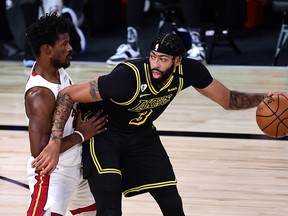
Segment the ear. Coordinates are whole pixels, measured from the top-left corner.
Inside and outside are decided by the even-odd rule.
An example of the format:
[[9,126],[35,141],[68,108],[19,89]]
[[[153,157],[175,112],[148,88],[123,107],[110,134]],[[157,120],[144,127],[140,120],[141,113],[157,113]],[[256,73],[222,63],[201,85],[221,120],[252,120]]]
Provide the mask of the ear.
[[182,60],[182,56],[177,56],[175,59],[175,66],[176,66],[180,65]]
[[45,44],[41,46],[41,53],[43,53],[45,55],[50,55],[51,51],[51,46],[47,44]]

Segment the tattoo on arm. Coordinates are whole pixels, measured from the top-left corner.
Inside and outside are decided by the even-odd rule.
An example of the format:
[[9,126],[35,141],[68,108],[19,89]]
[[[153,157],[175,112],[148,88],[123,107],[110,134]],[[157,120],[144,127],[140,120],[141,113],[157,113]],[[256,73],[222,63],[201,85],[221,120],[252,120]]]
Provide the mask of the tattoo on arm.
[[56,106],[54,113],[52,124],[51,136],[50,139],[56,141],[56,140],[60,140],[62,139],[64,127],[70,115],[71,111],[73,107],[73,102],[70,96],[66,93],[64,94],[60,92],[57,99]]
[[99,92],[98,83],[94,80],[89,82],[90,86],[89,92],[90,90],[90,94],[94,100],[95,98],[96,100],[100,98],[99,96]]
[[250,108],[257,107],[261,101],[265,98],[266,94],[256,94],[239,92],[235,91],[231,91],[230,94],[230,105],[231,109],[238,110],[242,109],[246,109]]
[[[61,132],[57,131],[52,131],[51,134],[50,139],[51,137],[51,140],[55,141],[63,139],[61,138],[62,134]],[[58,134],[60,133],[61,135]]]

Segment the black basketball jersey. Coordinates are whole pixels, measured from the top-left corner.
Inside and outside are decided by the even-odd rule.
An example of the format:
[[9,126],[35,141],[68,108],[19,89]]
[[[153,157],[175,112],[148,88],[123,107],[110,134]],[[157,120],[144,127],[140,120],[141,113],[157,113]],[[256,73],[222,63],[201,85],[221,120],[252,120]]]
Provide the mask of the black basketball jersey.
[[118,124],[122,124],[129,128],[137,127],[141,127],[147,125],[151,125],[153,121],[159,117],[176,95],[178,93],[182,90],[183,85],[183,81],[182,70],[179,66],[165,85],[160,89],[159,89],[152,85],[151,75],[148,64],[144,62],[126,62],[122,64],[124,64],[132,69],[136,78],[136,88],[133,96],[130,100],[124,101],[119,100],[111,98],[106,108],[111,111],[108,113],[116,114],[114,121],[118,121]]
[[[101,102],[91,104],[95,108],[104,110],[109,116],[107,126],[123,130],[138,129],[152,125],[153,121],[157,119],[180,91],[191,85],[200,88],[205,87],[211,83],[212,77],[205,67],[194,61],[185,62],[178,66],[164,86],[159,90],[153,83],[153,79],[151,73],[148,59],[143,59],[139,60],[127,61],[120,64],[109,74],[99,77],[99,91],[101,96],[104,100]],[[184,73],[183,68],[187,68],[186,75]],[[188,73],[188,67],[190,71]]]

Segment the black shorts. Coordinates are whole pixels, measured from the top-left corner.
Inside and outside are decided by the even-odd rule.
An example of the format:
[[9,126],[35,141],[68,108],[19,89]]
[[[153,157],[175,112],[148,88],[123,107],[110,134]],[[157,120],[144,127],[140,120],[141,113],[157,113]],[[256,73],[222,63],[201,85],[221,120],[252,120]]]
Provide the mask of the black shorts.
[[120,132],[111,128],[104,133],[96,136],[83,144],[83,158],[84,178],[93,178],[95,184],[91,185],[93,191],[102,190],[117,190],[121,189],[123,193],[127,197],[146,192],[154,188],[176,185],[176,180],[171,163],[167,154],[156,131],[153,127],[149,127],[135,133]]

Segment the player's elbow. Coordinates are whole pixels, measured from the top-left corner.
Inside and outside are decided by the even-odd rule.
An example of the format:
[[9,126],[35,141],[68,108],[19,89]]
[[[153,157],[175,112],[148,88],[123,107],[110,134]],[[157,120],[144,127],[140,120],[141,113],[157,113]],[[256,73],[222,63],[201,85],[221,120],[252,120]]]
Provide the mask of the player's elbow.
[[222,98],[218,100],[215,101],[225,110],[234,110],[233,106],[231,105],[229,95],[226,95],[228,96]]
[[66,87],[59,92],[58,97],[60,100],[61,101],[66,103],[73,104],[76,102],[75,97],[72,91],[71,86],[68,86]]
[[224,110],[233,110],[233,108],[229,105],[231,104],[220,104]]

